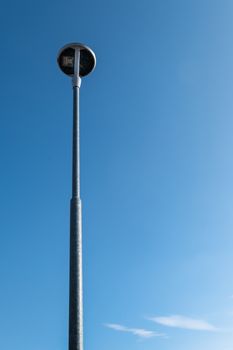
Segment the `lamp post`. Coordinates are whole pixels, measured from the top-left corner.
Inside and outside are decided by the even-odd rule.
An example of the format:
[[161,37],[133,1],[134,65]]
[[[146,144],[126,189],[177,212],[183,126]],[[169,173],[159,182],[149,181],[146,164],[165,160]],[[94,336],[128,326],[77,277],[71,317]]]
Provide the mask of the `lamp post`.
[[79,92],[81,84],[81,78],[87,75],[95,68],[96,60],[94,52],[88,47],[82,44],[77,43],[73,43],[65,46],[59,51],[57,61],[60,68],[66,75],[72,77],[73,93],[73,133],[72,156],[72,196],[70,204],[70,265],[69,300],[69,350],[83,350],[83,298],[82,275],[82,216],[80,192],[80,143],[79,120]]

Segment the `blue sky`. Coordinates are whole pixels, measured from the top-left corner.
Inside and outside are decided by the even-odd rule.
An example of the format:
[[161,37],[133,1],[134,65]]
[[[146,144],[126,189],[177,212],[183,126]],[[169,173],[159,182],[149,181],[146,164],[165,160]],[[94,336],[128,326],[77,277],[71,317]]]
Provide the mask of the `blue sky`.
[[85,349],[120,350],[232,350],[233,336],[233,281],[232,277],[233,219],[233,140],[232,136],[233,124],[233,24],[232,20],[233,4],[231,0],[179,0],[59,1],[1,1],[1,63],[0,67],[1,83],[0,154],[1,164],[0,209],[0,349],[9,350],[67,350],[68,300],[69,205],[71,191],[71,147],[72,97],[71,82],[59,70],[56,63],[57,51],[68,42],[81,41],[91,46],[97,57],[97,69],[82,81],[81,91],[81,191],[83,204]]

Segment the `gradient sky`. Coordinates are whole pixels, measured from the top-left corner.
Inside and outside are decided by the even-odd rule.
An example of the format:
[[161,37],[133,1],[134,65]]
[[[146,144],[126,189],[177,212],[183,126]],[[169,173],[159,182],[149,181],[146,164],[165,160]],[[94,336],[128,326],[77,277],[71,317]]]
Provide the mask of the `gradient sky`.
[[81,188],[83,207],[84,270],[84,308],[85,350],[232,350],[233,344],[233,139],[233,2],[229,0],[137,0],[55,1],[2,1],[0,14],[1,62],[0,68],[1,84],[0,153],[1,164],[0,199],[0,350],[67,350],[69,233],[69,203],[71,192],[71,151],[72,93],[70,80],[59,71],[56,62],[57,51],[68,42],[79,41],[91,46],[97,57],[97,69],[82,81],[81,94]]

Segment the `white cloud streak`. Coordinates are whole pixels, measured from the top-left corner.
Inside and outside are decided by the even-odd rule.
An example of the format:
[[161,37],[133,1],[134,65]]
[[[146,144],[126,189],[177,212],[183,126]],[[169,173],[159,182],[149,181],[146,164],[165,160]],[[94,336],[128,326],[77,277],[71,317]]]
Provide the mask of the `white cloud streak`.
[[147,319],[150,320],[156,323],[164,326],[190,330],[207,331],[215,331],[219,330],[216,327],[209,323],[203,320],[197,319],[192,318],[179,315],[170,315],[172,316],[167,316],[151,317]]
[[139,328],[129,328],[119,324],[114,324],[109,323],[105,324],[105,326],[111,329],[118,331],[130,333],[141,338],[145,338],[160,337],[166,337],[166,335],[164,334],[149,330],[147,330]]

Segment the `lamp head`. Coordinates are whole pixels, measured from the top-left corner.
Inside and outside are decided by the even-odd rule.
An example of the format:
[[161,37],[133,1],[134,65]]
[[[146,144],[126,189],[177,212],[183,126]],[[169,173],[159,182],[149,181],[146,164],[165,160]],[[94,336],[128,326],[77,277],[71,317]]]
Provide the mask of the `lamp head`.
[[78,50],[80,51],[79,70],[79,77],[83,77],[87,75],[92,71],[94,70],[96,63],[96,58],[94,53],[88,46],[78,43],[73,43],[65,45],[63,48],[62,47],[58,54],[57,61],[60,68],[65,74],[71,77],[74,77],[75,73],[75,51]]

